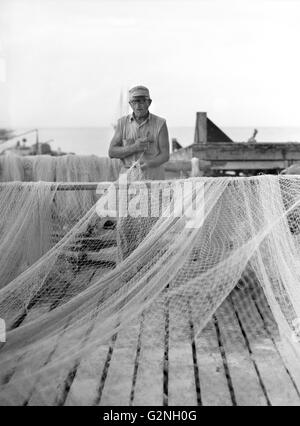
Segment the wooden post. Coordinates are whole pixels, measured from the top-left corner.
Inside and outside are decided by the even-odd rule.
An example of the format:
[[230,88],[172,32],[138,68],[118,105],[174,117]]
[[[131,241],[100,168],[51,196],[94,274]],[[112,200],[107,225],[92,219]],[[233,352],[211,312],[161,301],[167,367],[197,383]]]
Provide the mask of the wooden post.
[[198,145],[198,143],[203,145],[207,143],[207,113],[205,112],[197,112],[196,115],[196,121],[194,139],[194,143]]
[[36,155],[40,155],[41,153],[41,146],[39,142],[39,136],[38,129],[35,129],[36,135]]

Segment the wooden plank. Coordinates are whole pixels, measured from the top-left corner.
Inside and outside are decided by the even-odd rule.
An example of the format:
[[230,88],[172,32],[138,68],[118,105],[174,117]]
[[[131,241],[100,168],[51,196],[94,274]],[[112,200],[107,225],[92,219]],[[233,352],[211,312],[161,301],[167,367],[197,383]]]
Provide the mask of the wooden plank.
[[[251,280],[248,279],[248,285],[243,289],[247,296],[245,296],[254,302],[255,310],[251,302],[251,310],[255,313],[254,320],[257,324],[257,314],[261,315],[261,319],[263,322],[263,327],[271,340],[277,341],[280,339],[278,326],[277,325],[261,285],[254,281],[253,279]],[[255,328],[261,327],[261,322],[259,321]]]
[[[179,160],[188,161],[190,161],[192,157],[192,144],[191,146],[185,147],[171,153],[170,156],[170,160],[171,162]],[[165,163],[167,165],[168,163],[169,162]]]
[[[59,301],[54,299],[50,305],[46,297],[48,295],[41,293],[42,294],[37,293],[29,303],[27,309],[15,320],[12,328],[16,328],[24,325],[38,318],[42,315],[46,313],[59,303]],[[6,372],[0,379],[6,386],[8,389],[10,386],[10,382],[22,377],[24,369],[24,361],[30,363],[31,358],[36,358],[36,351],[29,350],[29,351],[23,354],[15,361],[10,371]],[[70,270],[61,282],[61,291],[67,291],[68,284],[70,286],[75,275],[75,271],[71,268]],[[19,393],[18,395],[12,391],[12,396],[16,397],[15,402],[19,401],[19,405],[22,405],[28,394],[31,388],[27,390],[24,386],[24,393]],[[36,370],[40,366],[44,358],[41,356],[41,361],[37,360]],[[51,277],[49,277],[50,283],[52,282]],[[29,382],[29,387],[32,387]]]
[[[114,346],[116,338],[116,335],[112,337],[109,341],[96,343],[99,338],[97,327],[93,327],[86,341],[85,346],[90,347],[80,359],[78,363],[76,373],[72,382],[67,396],[64,405],[68,406],[81,405],[94,405],[98,399],[99,393],[99,389],[102,385],[101,380],[104,383],[111,356]],[[95,275],[92,276],[91,281],[91,286],[105,271],[97,269]],[[95,317],[94,324],[96,325],[97,321],[97,317]]]
[[[43,374],[43,384],[38,379],[28,384],[28,388],[24,390],[23,400],[20,400],[20,405],[41,405],[45,404],[54,405],[58,393],[61,387],[61,382],[63,379],[64,368],[59,370],[61,381],[56,374],[51,374],[51,382],[47,375]],[[67,353],[68,348],[72,343],[80,338],[80,334],[77,336],[70,339],[67,332],[67,326],[71,321],[71,317],[67,321],[64,329],[62,329],[54,343],[47,353],[43,352],[38,357],[35,351],[32,355],[32,351],[27,353],[24,358],[24,361],[28,360],[32,365],[30,361],[32,357],[35,359],[34,371],[37,371],[41,368],[45,368],[52,361],[63,353]],[[87,273],[90,278],[94,275],[94,271],[92,270],[88,272],[86,270],[80,272],[77,276],[74,274],[74,280],[65,292],[65,297],[72,287],[72,284],[76,286],[84,276],[87,280]],[[18,368],[13,378],[22,377],[24,367],[22,364]],[[40,389],[42,384],[49,387],[49,390],[43,395],[40,394]],[[85,337],[85,330],[83,330],[81,335],[83,341]],[[55,307],[59,305],[59,299],[55,306]],[[48,385],[52,382],[52,388]],[[71,362],[74,362],[73,358]]]
[[[252,299],[248,296],[247,301],[248,310],[249,309],[259,325],[260,332],[260,336],[254,334],[250,322],[246,321],[243,322],[243,327],[247,336],[252,353],[252,356],[256,363],[260,375],[264,383],[271,405],[300,406],[300,399],[295,389],[290,377],[287,372],[284,364],[268,334],[265,331],[263,322],[257,311]],[[232,293],[232,300],[237,314],[242,318],[243,312],[243,305],[241,301],[242,299],[238,297],[236,293]],[[247,294],[245,291],[245,297]]]
[[[43,395],[40,394],[37,386],[39,383],[39,376],[33,377],[30,374],[30,379],[26,380],[24,377],[24,362],[28,362],[30,369],[33,373],[38,372],[40,368],[46,365],[52,356],[51,353],[56,351],[56,349],[62,341],[65,342],[64,337],[64,329],[57,337],[57,338],[47,353],[43,352],[39,353],[36,348],[28,350],[20,359],[16,366],[14,373],[5,387],[3,392],[6,394],[11,393],[13,405],[27,405],[33,398],[32,405],[45,405],[49,402],[46,396],[45,400]],[[47,386],[47,377],[44,381],[44,385]],[[14,382],[16,382],[18,386],[16,389]]]
[[[250,295],[257,310],[257,312],[261,318],[266,332],[270,338],[273,344],[275,349],[278,353],[281,358],[283,363],[296,391],[297,394],[300,398],[300,382],[298,378],[298,371],[294,377],[294,371],[290,371],[289,366],[293,366],[292,370],[294,370],[294,362],[298,363],[298,359],[295,359],[295,353],[290,353],[289,348],[286,348],[280,338],[278,328],[273,315],[269,306],[265,295],[260,285],[256,285],[254,289],[253,286],[250,290]],[[285,362],[288,361],[289,365]]]
[[[95,350],[95,344],[97,340],[95,334],[97,331],[96,327],[98,312],[97,307],[90,319],[90,322],[87,322],[85,328],[74,338],[70,341],[69,345],[73,345],[73,349],[75,346],[73,342],[78,341],[77,347],[80,352],[77,357],[71,356],[67,362],[59,368],[59,374],[50,376],[52,382],[56,381],[58,386],[52,388],[51,394],[48,397],[48,401],[50,401],[52,405],[64,405],[68,397],[69,393],[74,381],[77,377],[78,371],[82,361],[82,352],[86,354],[89,353],[93,354],[95,351],[99,356],[99,351],[102,356],[105,351],[107,352],[108,344],[101,343]],[[81,272],[76,278],[70,291],[72,295],[72,288],[76,295],[79,292],[77,286],[80,285],[83,278],[82,274],[85,274],[85,282],[84,287],[88,287],[90,285],[96,280],[102,277],[103,273],[102,269],[93,267],[88,270],[81,270]],[[65,350],[66,344],[63,342],[58,345],[52,357],[52,358],[59,357]],[[68,342],[69,337],[66,332],[62,340],[66,340]]]
[[[23,372],[23,368],[20,368],[20,364],[25,360],[30,358],[32,354],[35,355],[35,352],[29,351],[27,353],[20,355],[17,359],[10,363],[10,366],[7,366],[6,370],[0,372],[0,385],[4,387],[4,391],[0,397],[0,405],[12,404],[17,406],[17,404],[22,405],[24,398],[24,394],[26,391],[26,387],[23,392],[19,394],[11,383],[12,382],[19,377],[21,372]],[[29,322],[35,320],[49,310],[49,306],[43,305],[29,311],[21,325],[25,325]],[[6,404],[4,404],[4,399],[6,400]]]
[[[69,269],[64,272],[66,273],[62,276],[56,275],[56,271],[48,275],[40,288],[33,294],[27,304],[26,309],[15,318],[8,325],[8,329],[13,329],[18,327],[22,325],[26,319],[28,315],[32,315],[32,313],[37,307],[46,306],[46,311],[49,310],[49,296],[53,299],[50,309],[52,309],[52,306],[57,302],[57,298],[53,297],[55,294],[55,289],[59,286],[61,293],[66,290],[69,285],[71,285],[72,279],[74,278],[75,272],[74,268],[69,264]],[[57,260],[59,264],[59,259],[57,259]],[[53,282],[55,284],[53,287]]]
[[[73,357],[63,365],[59,367],[57,374],[51,374],[52,387],[49,391],[47,397],[47,401],[49,405],[82,405],[92,401],[93,389],[91,385],[90,376],[93,371],[93,360],[97,359],[97,371],[101,371],[108,352],[109,345],[102,342],[96,347],[97,337],[97,329],[95,326],[97,322],[97,309],[91,318],[91,322],[86,324],[86,327],[75,337],[70,339],[66,333],[58,340],[62,341],[56,347],[48,361],[52,361],[63,353],[72,344],[74,345],[74,340],[79,342],[77,349],[85,351],[85,358],[80,354],[75,358]],[[91,283],[100,277],[103,272],[97,269],[89,271],[90,278],[87,280]],[[35,392],[30,399],[28,405],[36,405],[39,401],[38,389],[35,389]],[[92,382],[94,385],[94,389],[98,387],[98,376]],[[89,378],[85,381],[86,369],[88,365]],[[82,356],[85,361],[81,368]],[[78,371],[82,372],[78,380]]]
[[187,171],[191,171],[192,168],[190,159],[189,161],[182,160],[179,160],[175,161],[170,161],[164,164],[165,171],[174,172]]
[[98,278],[104,273],[104,270],[89,267],[80,267],[78,271],[74,276],[69,286],[62,295],[61,301],[57,303],[55,307],[64,303],[77,295],[84,290],[90,286],[96,274],[97,274]]
[[194,143],[196,144],[205,145],[207,142],[207,113],[205,112],[197,112],[196,115],[196,122],[195,126]]
[[249,352],[247,348],[243,334],[233,310],[227,299],[220,307],[215,315],[216,321],[216,331],[219,332],[220,345],[223,350],[224,361],[227,366],[229,383],[231,382],[233,395],[235,400],[232,404],[243,406],[266,406],[268,402],[262,388]]
[[[14,321],[14,326],[11,328],[16,328],[24,325],[39,318],[43,314],[47,313],[53,304],[49,305],[49,301],[45,299],[43,304],[43,301],[36,296],[34,296],[28,306],[28,309]],[[10,387],[10,383],[22,377],[24,369],[24,362],[30,361],[31,358],[36,357],[36,351],[29,350],[29,351],[21,355],[18,359],[14,361],[14,364],[10,370],[5,372],[5,374],[0,377],[2,384],[5,384],[7,389],[11,388]],[[15,404],[22,405],[24,401],[27,397],[29,390],[24,387],[24,392],[17,394],[13,388],[11,394],[15,399]],[[69,280],[74,277],[74,271],[67,275]],[[63,290],[66,285],[65,281],[61,282]],[[43,297],[45,298],[45,294]]]
[[138,344],[140,331],[140,324],[141,320],[136,320],[118,332],[118,336],[115,345],[106,380],[104,386],[100,401],[100,405],[105,406],[126,405],[130,405],[131,395],[136,358]]
[[197,144],[193,144],[193,156],[199,157],[203,160],[216,161],[216,160],[223,161],[249,161],[251,160],[256,161],[265,160],[269,161],[284,160],[288,160],[299,161],[300,157],[300,144],[278,143],[257,143],[255,144],[239,143],[230,144],[226,143],[210,143],[205,145]]
[[[89,406],[94,405],[98,398],[99,392],[99,386],[101,386],[101,380],[104,370],[106,371],[106,363],[110,360],[111,352],[113,351],[114,341],[110,341],[110,342],[97,345],[94,344],[90,351],[82,357],[76,375],[64,404],[66,406]],[[93,342],[99,337],[94,333],[92,333],[88,343]]]
[[[108,262],[115,263],[117,260],[117,252],[116,247],[109,247],[101,249],[98,251],[84,251],[85,258],[92,261],[99,262]],[[65,249],[64,253],[67,257],[76,260],[74,261],[79,261],[82,257],[82,253],[78,251],[66,250]]]
[[114,231],[106,231],[106,232],[96,237],[84,237],[76,239],[75,241],[71,243],[70,248],[71,246],[73,250],[78,250],[83,251],[87,250],[98,251],[102,248],[104,248],[112,246],[116,246],[116,236]]
[[[179,405],[184,406],[198,405],[197,394],[192,349],[192,338],[188,303],[186,303],[186,311],[182,313],[181,318],[178,318],[178,312],[176,308],[176,300],[174,304],[171,303],[169,307],[169,350],[168,352],[169,368],[168,405],[173,406]],[[178,339],[178,325],[187,330],[181,333]],[[181,323],[185,321],[185,325]]]
[[161,306],[157,306],[148,311],[143,314],[143,318],[141,334],[141,347],[139,356],[139,360],[136,378],[133,401],[133,405],[138,406],[161,406],[164,400],[163,395],[164,377],[163,373],[164,359],[165,318],[163,310]]
[[213,321],[210,321],[206,327],[202,331],[196,339],[197,358],[199,370],[201,393],[202,406],[232,406],[232,401],[224,367],[224,364],[220,350],[217,334]]
[[256,161],[228,161],[226,162],[222,161],[218,162],[216,161],[212,161],[211,169],[214,170],[252,170],[263,169],[261,170],[267,169],[271,170],[276,169],[284,169],[286,166],[284,161]]
[[287,144],[288,146],[286,150],[285,157],[285,159],[289,162],[293,163],[300,160],[299,150],[300,146],[299,142],[298,144]]
[[[26,401],[26,405],[35,406],[44,405],[48,405],[52,406],[57,405],[62,405],[67,394],[70,378],[70,376],[76,374],[78,359],[74,358],[74,351],[79,349],[84,343],[84,341],[88,332],[88,325],[84,328],[78,330],[76,335],[69,335],[67,328],[61,332],[57,339],[56,343],[49,353],[44,356],[37,367],[37,371],[40,366],[42,369],[42,375],[36,382],[32,391]],[[70,351],[70,347],[72,347],[72,354],[70,354],[70,359],[67,359],[63,364],[59,361],[58,361],[61,356],[66,356]],[[44,370],[50,365],[51,362],[53,366],[49,374]],[[58,363],[57,367],[54,367],[56,361]]]

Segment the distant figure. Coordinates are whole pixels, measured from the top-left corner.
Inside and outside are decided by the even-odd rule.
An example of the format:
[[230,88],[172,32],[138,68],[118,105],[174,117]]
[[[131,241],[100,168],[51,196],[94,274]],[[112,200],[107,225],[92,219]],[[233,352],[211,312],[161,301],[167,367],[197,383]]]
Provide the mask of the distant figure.
[[256,143],[257,141],[255,138],[258,132],[258,130],[256,129],[254,129],[252,137],[249,138],[247,142],[248,143]]
[[118,120],[114,135],[110,144],[109,155],[112,158],[117,158],[121,160],[123,164],[123,172],[131,167],[134,162],[139,161],[145,178],[156,180],[164,179],[164,168],[163,164],[169,160],[169,140],[168,131],[165,119],[157,116],[148,111],[152,101],[150,97],[149,90],[143,86],[137,86],[129,90],[129,104],[132,109],[133,113],[122,117]]

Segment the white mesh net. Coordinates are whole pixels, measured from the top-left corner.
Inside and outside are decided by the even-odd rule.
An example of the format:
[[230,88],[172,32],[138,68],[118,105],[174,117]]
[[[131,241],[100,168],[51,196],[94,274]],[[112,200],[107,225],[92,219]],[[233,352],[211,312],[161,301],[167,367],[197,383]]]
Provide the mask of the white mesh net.
[[[299,320],[300,316],[300,257],[299,246],[300,218],[300,177],[264,176],[249,178],[197,178],[173,181],[134,181],[133,177],[124,176],[116,183],[85,184],[21,183],[1,184],[0,189],[0,230],[1,260],[0,317],[5,320],[8,333],[0,351],[0,403],[24,405],[46,404],[55,405],[87,403],[92,404],[110,404],[112,399],[105,392],[108,367],[115,347],[123,348],[135,340],[135,365],[144,365],[132,372],[130,403],[138,404],[142,392],[138,374],[148,374],[147,380],[150,384],[152,372],[157,367],[161,372],[162,404],[170,397],[170,380],[177,380],[182,361],[170,372],[169,351],[176,349],[180,352],[188,340],[191,347],[198,403],[201,399],[201,373],[201,361],[209,371],[210,336],[214,333],[219,344],[233,405],[248,403],[235,393],[237,385],[232,378],[236,374],[237,364],[231,361],[232,351],[243,343],[250,353],[251,367],[242,356],[237,362],[246,369],[255,368],[260,385],[259,398],[270,402],[269,391],[264,385],[253,358],[256,346],[269,339],[283,359],[285,372],[289,376],[296,399],[299,404],[300,368]],[[95,389],[87,377],[97,377]],[[212,384],[215,379],[214,370],[209,377]],[[106,360],[100,369],[100,359]],[[149,404],[156,401],[149,396]],[[251,401],[251,389],[247,394]]]
[[11,154],[0,156],[0,182],[17,181],[37,181],[60,182],[90,182],[115,181],[118,177],[121,165],[120,161],[116,159],[112,159],[105,157],[100,157],[93,155],[65,155],[56,157],[48,155],[25,156],[21,157],[17,155]]

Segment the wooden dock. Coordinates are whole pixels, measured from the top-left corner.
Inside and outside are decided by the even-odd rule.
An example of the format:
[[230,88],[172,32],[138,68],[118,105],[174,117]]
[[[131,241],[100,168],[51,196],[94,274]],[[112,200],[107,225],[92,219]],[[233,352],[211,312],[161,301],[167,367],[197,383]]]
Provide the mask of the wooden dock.
[[180,176],[180,173],[188,175],[191,170],[191,158],[198,158],[200,162],[200,169],[207,176],[216,176],[230,174],[249,176],[261,173],[268,174],[277,174],[291,165],[300,163],[300,142],[289,142],[279,143],[274,140],[274,142],[256,142],[253,140],[242,142],[234,142],[217,126],[208,118],[206,112],[197,112],[195,128],[194,143],[186,147],[177,150],[171,153],[170,160],[165,166],[166,173],[168,178],[175,178]]
[[[111,340],[90,350],[87,355],[78,359],[73,359],[55,374],[45,379],[49,388],[46,398],[47,404],[59,406],[81,405],[102,406],[124,405],[129,406],[153,405],[158,406],[271,406],[285,405],[292,406],[300,406],[300,390],[297,386],[281,355],[278,331],[273,317],[262,290],[257,286],[242,284],[236,288],[224,302],[199,336],[195,335],[197,313],[191,309],[192,304],[186,301],[186,314],[184,318],[186,333],[179,340],[176,331],[176,320],[171,306],[161,307],[144,313],[136,320],[113,336]],[[55,346],[38,363],[44,367],[64,352],[70,343],[67,333],[62,332]],[[38,386],[30,385],[18,400],[18,405],[40,405],[45,403],[40,394]],[[72,286],[80,285],[81,277],[89,275],[91,282],[97,277],[98,263],[92,261],[88,267],[78,272],[72,279]],[[96,341],[94,326],[98,318],[94,318],[88,333],[82,336],[82,347]],[[32,306],[25,321],[40,314],[42,308]],[[6,385],[22,371],[17,364],[6,381]],[[9,400],[0,399],[0,404],[7,404]]]
[[[186,300],[183,318],[185,333],[179,339],[176,330],[178,318],[170,305],[156,307],[144,313],[125,328],[116,333],[110,340],[96,347],[91,345],[97,338],[95,325],[98,317],[92,318],[91,326],[82,338],[81,347],[92,347],[85,356],[76,359],[72,358],[58,373],[44,378],[48,388],[46,399],[47,405],[64,406],[76,405],[175,406],[276,406],[281,405],[300,406],[300,389],[282,357],[279,335],[276,324],[263,292],[259,285],[242,281],[229,295],[200,334],[196,336],[197,312],[192,309],[193,304]],[[109,231],[105,225],[98,237],[81,235],[79,241],[73,241],[64,255],[73,260],[75,267],[64,286],[66,300],[81,289],[83,279],[92,284],[103,270],[113,268],[116,260],[116,231],[113,225]],[[63,330],[53,347],[38,362],[37,368],[46,367],[70,347],[70,337]],[[26,387],[17,400],[17,405],[45,405],[45,399],[41,399],[38,383]],[[61,300],[53,301],[50,307],[33,300],[24,314],[13,327],[17,327],[38,316],[45,310],[55,309]],[[0,377],[1,383],[7,387],[8,393],[0,395],[0,405],[8,405],[10,400],[9,393],[10,383],[22,373],[22,366],[15,365],[8,377]],[[85,266],[76,268],[76,264],[83,255]],[[90,184],[89,189],[96,189]],[[24,356],[31,358],[29,353]]]
[[192,155],[202,160],[209,161],[211,170],[216,171],[235,171],[237,172],[245,170],[252,171],[262,171],[266,173],[278,173],[291,165],[300,161],[300,143],[236,143],[232,144],[219,142],[218,143],[196,144],[192,145]]

